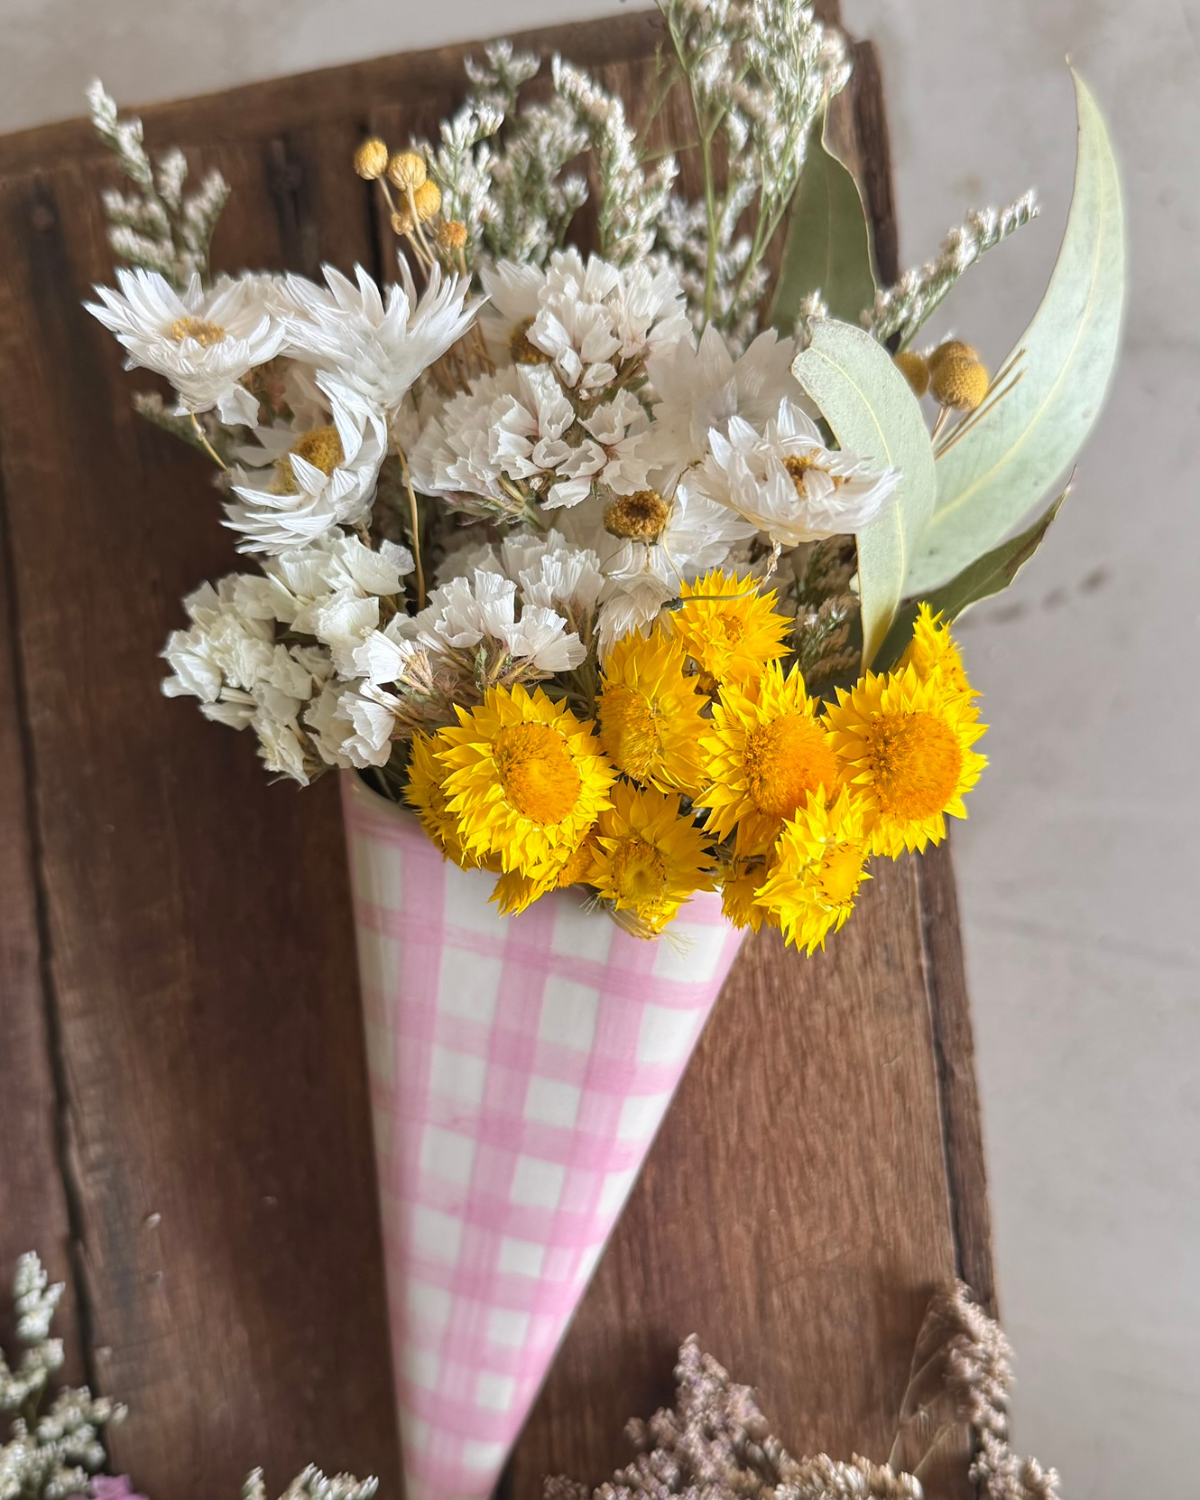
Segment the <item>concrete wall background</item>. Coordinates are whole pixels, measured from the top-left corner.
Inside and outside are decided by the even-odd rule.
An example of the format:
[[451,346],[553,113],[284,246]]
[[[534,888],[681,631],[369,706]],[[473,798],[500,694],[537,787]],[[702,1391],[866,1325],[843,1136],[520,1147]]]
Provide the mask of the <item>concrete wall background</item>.
[[[1124,359],[1108,410],[1082,461],[1077,489],[1038,558],[1013,590],[964,621],[962,634],[994,728],[984,744],[993,762],[956,840],[1006,1326],[1019,1352],[1016,1441],[1063,1471],[1067,1493],[1102,1500],[1189,1491],[1190,1440],[1200,1406],[1200,947],[1194,850],[1200,842],[1197,555],[1200,551],[1200,292],[1195,185],[1200,178],[1200,7],[1191,0],[983,0],[953,7],[931,0],[845,0],[847,25],[880,43],[889,102],[905,263],[924,259],[966,208],[1040,188],[1043,218],[965,279],[935,329],[955,329],[997,363],[1030,317],[1048,277],[1065,217],[1073,158],[1072,96],[1062,58],[1069,52],[1106,108],[1124,166],[1130,222],[1132,285]],[[136,0],[0,0],[5,41],[0,131],[80,113],[83,85],[98,72],[122,104],[147,102],[387,52],[615,11],[620,0],[444,0],[436,7],[370,0],[295,0],[275,8],[238,0],[146,5]]]

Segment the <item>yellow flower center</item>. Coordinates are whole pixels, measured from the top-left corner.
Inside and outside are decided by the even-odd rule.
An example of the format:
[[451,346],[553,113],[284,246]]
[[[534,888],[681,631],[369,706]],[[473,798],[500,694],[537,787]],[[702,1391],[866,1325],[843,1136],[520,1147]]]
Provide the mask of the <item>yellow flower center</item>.
[[653,540],[660,534],[670,514],[670,506],[656,490],[644,490],[628,496],[621,497],[607,507],[604,514],[605,529],[619,537],[647,541]]
[[301,436],[288,453],[274,461],[277,475],[272,488],[273,493],[285,495],[297,494],[298,486],[291,463],[291,455],[297,455],[329,477],[344,458],[344,451],[337,429],[331,425],[313,429]]
[[804,804],[807,793],[822,787],[832,794],[838,782],[837,761],[819,725],[805,715],[789,714],[756,728],[747,736],[744,758],[750,794],[759,811],[785,820]]
[[605,751],[619,770],[639,781],[645,781],[661,757],[661,743],[655,706],[641,693],[621,683],[604,688],[598,705],[601,728],[600,736]]
[[575,808],[582,786],[580,774],[573,761],[562,735],[551,726],[538,723],[523,723],[501,728],[494,739],[493,752],[498,775],[508,801],[519,813],[542,825],[556,824],[564,820]]
[[873,717],[868,736],[868,750],[874,784],[882,809],[903,819],[921,820],[935,815],[944,809],[958,787],[963,765],[963,753],[956,734],[942,719],[927,711],[879,713]]
[[[829,474],[829,466],[819,462],[808,454],[792,454],[783,459],[783,466],[791,478],[794,486],[801,498],[807,498],[805,482],[808,471],[817,470]],[[838,476],[831,476],[836,487],[842,482]]]
[[862,851],[852,846],[836,846],[825,855],[817,878],[825,901],[831,906],[842,906],[852,901],[861,885],[863,869]]
[[180,343],[189,338],[207,348],[224,340],[227,336],[225,327],[212,322],[188,316],[174,320],[168,334],[176,343]]
[[639,838],[633,838],[622,843],[612,858],[610,879],[619,901],[633,905],[642,905],[660,900],[665,893],[667,884],[665,867],[662,857],[654,846]]
[[540,364],[552,362],[550,355],[530,342],[528,334],[535,320],[530,316],[514,326],[509,337],[509,349],[515,364]]

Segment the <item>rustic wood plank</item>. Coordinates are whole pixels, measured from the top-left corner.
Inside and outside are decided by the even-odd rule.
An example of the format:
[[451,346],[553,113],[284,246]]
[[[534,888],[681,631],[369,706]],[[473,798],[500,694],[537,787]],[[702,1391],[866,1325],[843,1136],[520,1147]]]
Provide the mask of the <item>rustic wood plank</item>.
[[[267,784],[247,739],[210,732],[198,717],[159,697],[157,654],[187,591],[235,563],[203,467],[191,453],[135,417],[116,348],[79,305],[91,281],[109,276],[92,171],[73,164],[4,185],[0,222],[4,261],[0,314],[10,352],[2,377],[3,458],[17,583],[49,957],[72,1130],[68,1168],[77,1188],[97,1382],[130,1401],[131,1419],[113,1438],[113,1458],[151,1492],[186,1497],[232,1493],[259,1459],[290,1473],[311,1459],[379,1471],[393,1494],[399,1485],[350,915],[336,790],[331,784],[306,798]],[[343,171],[355,130],[254,138],[206,156],[236,187],[221,243],[232,265],[369,257],[360,185]],[[281,159],[294,175],[288,195],[268,191]],[[346,202],[329,199],[335,182],[346,182]],[[305,222],[324,192],[319,224]]]
[[[46,1015],[58,1033],[64,1115],[75,1127],[57,1143],[77,1215],[93,1356],[99,1384],[134,1406],[114,1455],[152,1493],[209,1500],[259,1460],[281,1475],[308,1460],[381,1472],[386,1493],[399,1493],[346,878],[332,787],[303,795],[267,786],[249,744],[156,697],[157,649],[180,615],[178,597],[234,565],[198,460],[129,413],[130,380],[105,334],[77,306],[90,281],[110,277],[95,197],[96,146],[76,123],[0,141],[0,429],[32,781],[0,782],[0,797],[25,797],[31,838],[0,869],[43,905],[42,933],[4,915],[25,966],[22,1008],[36,1063],[20,1107],[48,1112]],[[885,1452],[913,1335],[932,1279],[959,1267],[984,1290],[990,1278],[969,1031],[948,864],[883,870],[856,920],[827,955],[807,965],[766,939],[746,951],[518,1451],[516,1493],[534,1495],[544,1467],[597,1479],[621,1456],[621,1423],[669,1395],[674,1346],[692,1328],[762,1392],[777,1429],[792,1446]],[[461,47],[289,79],[145,112],[151,147],[179,141],[199,165],[220,165],[236,189],[215,249],[219,266],[375,262],[369,193],[346,169],[351,148],[370,122],[396,140],[431,129],[461,91]],[[858,85],[841,107],[849,152],[863,176],[884,276],[896,244],[877,73],[860,44]],[[644,13],[522,38],[627,79],[645,74],[658,24]],[[66,1237],[65,1199],[48,1210],[51,1239]]]

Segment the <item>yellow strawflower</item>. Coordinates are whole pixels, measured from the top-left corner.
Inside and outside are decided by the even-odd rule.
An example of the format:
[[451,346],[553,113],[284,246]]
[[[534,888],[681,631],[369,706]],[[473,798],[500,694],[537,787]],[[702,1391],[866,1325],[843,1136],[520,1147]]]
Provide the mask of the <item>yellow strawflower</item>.
[[682,606],[671,615],[672,630],[704,674],[717,683],[744,683],[758,676],[766,664],[786,654],[785,641],[793,629],[793,620],[775,611],[776,593],[758,594],[756,581],[748,575],[743,578],[714,570],[696,582],[681,586]]
[[436,758],[445,771],[444,790],[448,810],[457,816],[459,837],[466,851],[480,856],[495,854],[504,873],[516,872],[539,879],[574,851],[599,813],[607,807],[614,774],[592,732],[592,724],[579,721],[569,710],[549,699],[541,688],[531,694],[522,686],[490,688],[482,705],[469,711],[458,706],[459,726],[439,730]]
[[697,808],[709,809],[705,830],[720,839],[737,829],[740,854],[764,853],[773,843],[784,820],[804,805],[807,795],[823,787],[827,797],[834,796],[840,781],[839,764],[797,667],[785,677],[778,662],[766,667],[758,681],[743,687],[726,685],[714,707],[710,732],[700,740],[707,788],[696,801]]
[[951,636],[948,627],[941,623],[941,614],[935,615],[928,603],[922,603],[919,607],[912,640],[898,664],[900,669],[911,665],[921,681],[939,680],[954,691],[969,695],[972,699],[978,695],[968,680],[957,645]]
[[598,819],[596,845],[589,880],[602,897],[613,902],[618,911],[632,912],[640,926],[653,935],[660,932],[695,891],[713,889],[712,858],[708,843],[691,819],[680,812],[681,797],[652,788],[640,789],[622,781],[612,788],[612,807]]
[[761,857],[744,858],[735,855],[724,868],[721,884],[723,915],[739,930],[749,927],[752,931],[757,932],[765,925],[779,927],[777,915],[756,902],[757,893],[767,877],[767,861]]
[[539,867],[536,873],[528,874],[515,871],[500,874],[489,900],[498,904],[502,916],[518,914],[551,890],[568,888],[588,878],[596,848],[594,830],[589,830],[578,847],[562,858],[558,855],[549,863]]
[[611,762],[621,772],[642,784],[694,794],[701,785],[700,733],[707,726],[700,713],[708,701],[698,690],[697,678],[684,676],[685,656],[682,646],[655,629],[646,640],[636,630],[618,640],[603,662],[601,687],[596,705],[601,743]]
[[414,809],[426,833],[444,855],[462,868],[474,868],[480,861],[465,851],[458,833],[458,818],[448,809],[444,788],[445,771],[436,758],[436,741],[428,735],[418,734],[413,737],[405,799]]
[[881,676],[870,672],[850,691],[838,689],[838,704],[827,709],[830,740],[840,762],[844,779],[864,804],[871,853],[897,857],[903,850],[921,850],[945,837],[945,814],[966,817],[962,796],[974,786],[987,760],[971,748],[985,730],[969,697],[936,673],[923,682],[913,664]]
[[869,878],[863,869],[867,853],[867,835],[862,806],[845,787],[831,804],[823,797],[810,794],[804,807],[786,824],[778,842],[769,876],[756,894],[757,904],[780,925],[787,941],[811,953],[844,924],[851,911],[862,880]]

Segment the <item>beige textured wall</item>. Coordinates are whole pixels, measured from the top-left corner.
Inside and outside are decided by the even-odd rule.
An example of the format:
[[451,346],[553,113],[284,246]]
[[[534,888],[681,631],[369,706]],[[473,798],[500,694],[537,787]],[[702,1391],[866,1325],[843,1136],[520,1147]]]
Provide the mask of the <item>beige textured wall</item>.
[[[1133,287],[1124,361],[1104,423],[1083,457],[1077,490],[1034,566],[1006,598],[981,607],[962,630],[994,727],[985,744],[993,761],[956,843],[976,1022],[1005,1320],[1019,1352],[1018,1442],[1063,1469],[1068,1494],[1103,1500],[1196,1492],[1191,1442],[1200,1401],[1200,927],[1196,920],[1200,698],[1196,691],[1200,331],[1195,184],[1200,178],[1200,15],[1193,0],[974,0],[845,0],[848,24],[881,44],[890,106],[905,258],[922,259],[967,206],[1041,188],[1044,217],[959,289],[941,320],[998,358],[1037,304],[1065,217],[1073,152],[1071,94],[1062,59],[1069,50],[1105,104],[1124,161],[1131,225]],[[0,0],[4,53],[0,130],[78,113],[83,84],[98,71],[123,104],[156,100],[399,49],[619,10],[614,0],[339,0],[206,0],[206,4],[131,0]]]

